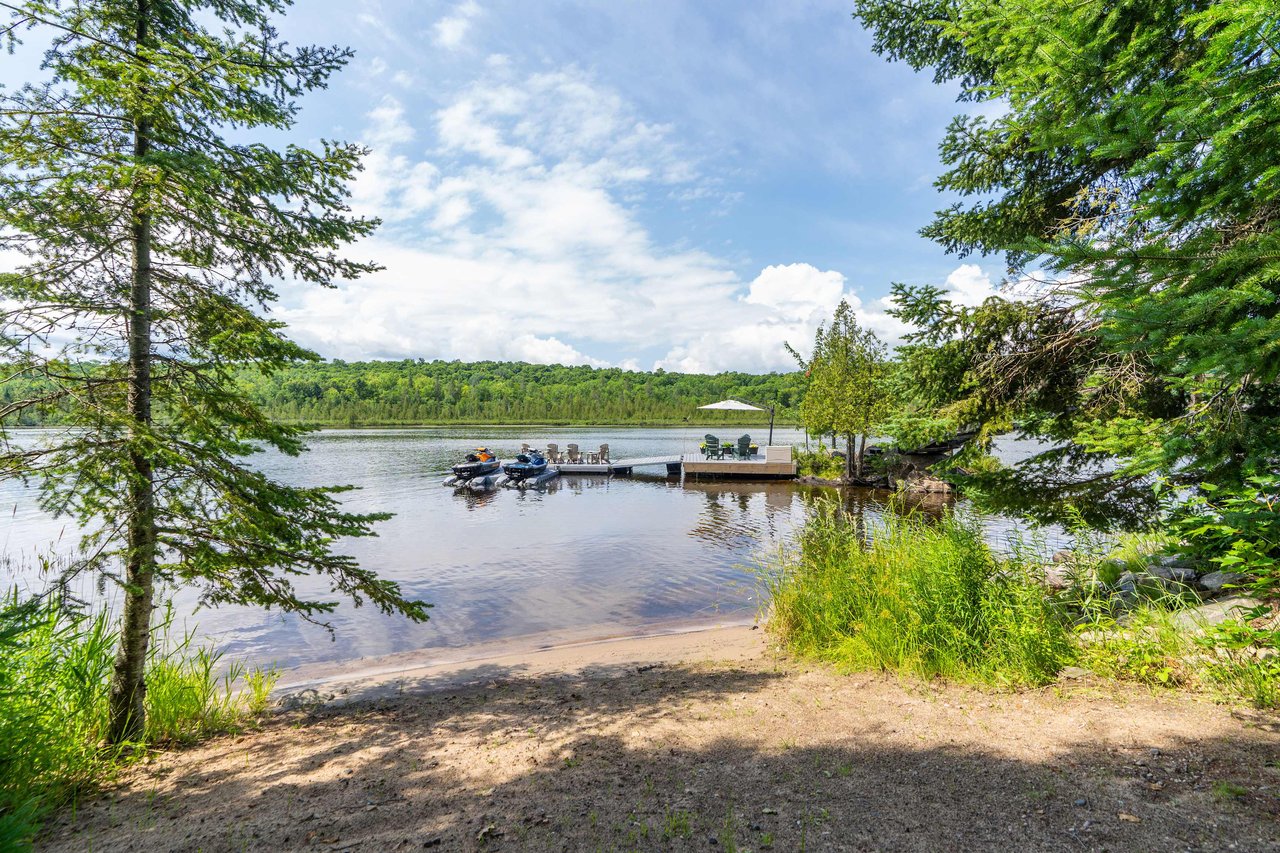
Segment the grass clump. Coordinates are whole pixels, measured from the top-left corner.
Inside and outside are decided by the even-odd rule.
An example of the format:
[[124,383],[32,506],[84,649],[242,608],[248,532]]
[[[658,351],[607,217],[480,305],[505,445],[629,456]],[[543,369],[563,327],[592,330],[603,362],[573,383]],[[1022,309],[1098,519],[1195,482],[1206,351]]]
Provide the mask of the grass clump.
[[828,480],[838,480],[845,475],[846,463],[843,456],[835,456],[820,442],[815,450],[810,450],[796,446],[792,448],[793,459],[796,463],[798,476],[805,477],[812,477]]
[[[150,744],[188,742],[239,727],[249,713],[261,713],[277,677],[275,669],[249,671],[234,665],[220,676],[221,653],[194,645],[191,633],[172,644],[163,642],[172,623],[169,614],[155,627],[148,664],[144,743],[115,747],[103,745],[108,719],[108,695],[117,638],[107,613],[85,614],[54,599],[19,600],[15,590],[0,605],[0,850],[26,848],[49,813],[110,776]],[[248,686],[244,700],[234,685],[242,677]]]
[[881,669],[925,677],[937,676],[1009,686],[1049,683],[1073,656],[1071,631],[1060,610],[1049,600],[1034,566],[1018,557],[998,557],[984,542],[980,528],[949,513],[938,519],[889,513],[877,521],[846,516],[833,502],[820,505],[800,536],[798,554],[767,574],[773,605],[772,627],[799,654],[825,659],[852,669]]

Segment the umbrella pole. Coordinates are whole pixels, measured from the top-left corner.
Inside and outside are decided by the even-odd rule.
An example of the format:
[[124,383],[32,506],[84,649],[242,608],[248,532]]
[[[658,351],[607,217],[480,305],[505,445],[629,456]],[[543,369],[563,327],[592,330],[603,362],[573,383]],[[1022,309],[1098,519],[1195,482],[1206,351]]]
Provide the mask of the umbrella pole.
[[769,435],[768,446],[772,446],[772,442],[774,422],[774,408],[770,406],[770,420]]

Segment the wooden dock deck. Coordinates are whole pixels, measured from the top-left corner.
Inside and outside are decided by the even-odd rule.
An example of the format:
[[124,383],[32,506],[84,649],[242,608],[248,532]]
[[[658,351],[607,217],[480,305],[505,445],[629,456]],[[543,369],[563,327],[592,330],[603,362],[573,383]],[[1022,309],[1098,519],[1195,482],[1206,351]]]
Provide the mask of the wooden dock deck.
[[682,458],[682,469],[685,476],[697,479],[731,478],[752,479],[794,479],[797,473],[795,463],[789,458],[785,461],[771,460],[766,457],[743,460],[733,459],[706,459],[700,454],[685,454]]
[[560,463],[553,466],[563,475],[597,475],[610,476],[631,474],[635,468],[654,467],[664,467],[669,476],[684,475],[702,479],[727,478],[762,479],[790,479],[796,476],[796,467],[787,448],[784,462],[777,454],[772,458],[765,456],[746,460],[730,459],[707,459],[699,454],[614,460],[598,463]]
[[553,466],[563,474],[625,475],[632,473],[633,468],[665,466],[668,474],[680,474],[681,456],[667,456],[605,461],[601,463],[560,463]]

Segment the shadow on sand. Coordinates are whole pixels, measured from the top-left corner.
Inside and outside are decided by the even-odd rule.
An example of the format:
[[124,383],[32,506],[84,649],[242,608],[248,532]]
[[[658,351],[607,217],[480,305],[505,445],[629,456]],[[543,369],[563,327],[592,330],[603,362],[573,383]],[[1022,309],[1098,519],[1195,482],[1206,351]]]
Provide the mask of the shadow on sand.
[[227,850],[694,850],[947,850],[970,849],[1155,850],[1280,849],[1274,764],[1280,757],[1271,717],[1243,725],[1224,710],[1189,702],[1164,702],[1139,694],[1063,699],[1048,691],[1011,697],[957,688],[907,687],[880,677],[851,678],[757,661],[746,664],[634,666],[586,675],[526,678],[508,667],[480,666],[461,674],[475,686],[450,692],[414,693],[433,685],[417,683],[407,695],[282,715],[259,732],[168,755],[48,830],[44,849]]

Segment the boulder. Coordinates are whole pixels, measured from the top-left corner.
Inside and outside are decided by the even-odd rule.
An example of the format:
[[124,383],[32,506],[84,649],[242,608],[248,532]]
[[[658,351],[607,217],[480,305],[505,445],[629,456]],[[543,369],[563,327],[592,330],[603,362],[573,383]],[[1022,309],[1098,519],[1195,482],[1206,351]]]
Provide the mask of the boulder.
[[1050,589],[1057,590],[1062,590],[1070,587],[1071,581],[1067,569],[1060,565],[1051,564],[1045,567],[1044,574],[1045,583]]
[[1149,562],[1154,566],[1160,566],[1168,569],[1187,568],[1191,567],[1191,562],[1187,557],[1179,555],[1163,555],[1159,554],[1149,556]]
[[941,494],[947,494],[954,492],[954,487],[949,483],[923,471],[915,470],[910,470],[902,477],[900,481],[905,491],[912,493]]
[[1173,582],[1187,586],[1195,585],[1197,574],[1193,568],[1185,567],[1169,567],[1170,578]]
[[1223,587],[1229,584],[1239,584],[1245,580],[1245,576],[1237,573],[1225,571],[1214,571],[1199,578],[1199,585],[1208,592],[1215,593],[1222,591]]

